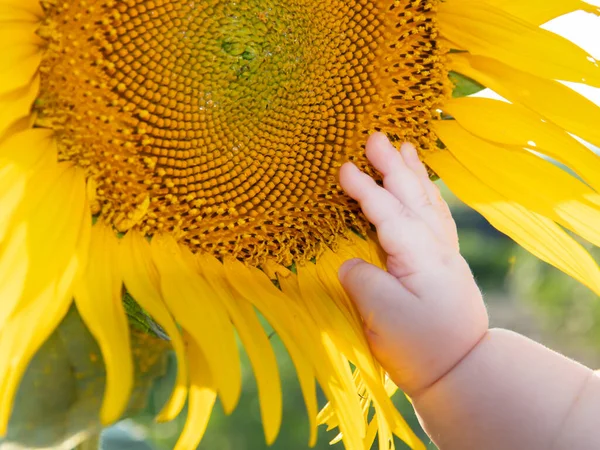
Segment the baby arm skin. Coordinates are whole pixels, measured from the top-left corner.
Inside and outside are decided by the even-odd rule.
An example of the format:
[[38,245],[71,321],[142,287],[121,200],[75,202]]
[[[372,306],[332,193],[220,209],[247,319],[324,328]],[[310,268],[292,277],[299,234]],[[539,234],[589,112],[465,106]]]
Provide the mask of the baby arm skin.
[[387,255],[387,272],[358,259],[347,261],[340,269],[340,280],[362,315],[367,336],[374,354],[398,386],[409,395],[427,433],[442,450],[472,450],[521,449],[525,450],[600,449],[600,378],[590,369],[514,332],[488,328],[488,317],[482,297],[466,262],[459,253],[455,223],[435,184],[431,182],[413,146],[404,143],[399,153],[382,133],[371,136],[367,144],[367,158],[383,176],[383,188],[349,162],[340,170],[340,182],[347,194],[358,201],[366,217],[375,225],[380,243]]

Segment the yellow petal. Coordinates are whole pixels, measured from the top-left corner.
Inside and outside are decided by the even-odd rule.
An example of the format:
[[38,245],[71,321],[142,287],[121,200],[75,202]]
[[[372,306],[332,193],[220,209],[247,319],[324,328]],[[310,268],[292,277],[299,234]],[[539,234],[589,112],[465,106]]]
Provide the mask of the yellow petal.
[[[326,304],[339,308],[328,308],[326,315],[332,324],[332,334],[337,331],[351,346],[346,348],[342,340],[338,345],[356,367],[361,380],[364,384],[368,397],[372,400],[374,408],[379,417],[379,432],[380,448],[388,448],[386,442],[391,441],[391,430],[397,431],[398,436],[412,448],[423,448],[423,444],[405,422],[397,423],[398,416],[394,414],[395,409],[384,387],[384,378],[382,370],[371,354],[370,349],[363,332],[363,325],[352,304],[351,308],[354,313],[349,315],[343,311],[350,302],[338,279],[337,273],[343,262],[351,255],[364,254],[366,244],[369,252],[373,251],[365,241],[357,240],[356,243],[341,243],[337,252],[327,251],[318,260],[316,265],[307,265],[307,275],[314,270],[326,294],[331,300]],[[373,259],[367,259],[370,263]]]
[[0,22],[0,78],[2,82],[0,85],[0,97],[5,94],[13,90],[23,87],[32,82],[41,62],[43,54],[43,41],[40,37],[36,35],[37,24],[17,23],[4,23]]
[[[286,298],[278,291],[264,273],[257,269],[247,267],[235,260],[227,260],[224,265],[225,275],[228,281],[229,288],[238,296],[245,299],[259,310],[269,322],[284,344],[295,366],[298,378],[305,402],[308,414],[310,429],[309,445],[315,445],[317,436],[317,406],[316,387],[313,370],[308,359],[309,354],[306,346],[302,346],[301,343],[308,344],[305,336],[306,328],[300,333],[300,324],[295,322],[293,313],[295,309],[293,305],[289,306]],[[278,430],[280,419],[280,399],[276,399],[277,403],[269,409],[262,406],[263,402],[261,397],[261,410],[265,427],[265,435],[274,436],[273,431],[267,431],[264,417],[269,417],[269,427],[274,430],[276,424]],[[221,279],[214,269],[210,270],[209,266],[215,267],[215,259],[210,257],[203,257],[202,267],[208,277],[213,280]],[[279,380],[276,385],[280,390]],[[296,320],[300,320],[296,315]]]
[[4,241],[6,232],[14,213],[21,202],[25,194],[26,184],[28,178],[26,173],[17,165],[13,164],[5,159],[0,158],[0,211],[3,211],[0,215],[0,244]]
[[217,395],[216,388],[211,372],[210,368],[202,351],[191,337],[187,334],[187,359],[189,360],[190,384],[191,382],[188,405],[188,413],[184,428],[173,450],[189,450],[197,448],[206,430]]
[[54,167],[56,164],[57,154],[56,143],[53,137],[52,131],[44,129],[30,129],[13,135],[0,142],[0,159],[3,169],[9,165],[14,167],[26,176],[30,177],[34,174],[39,177],[38,171],[50,166]]
[[[321,329],[321,338],[323,347],[330,358],[340,380],[343,384],[342,389],[347,392],[356,391],[348,358],[350,352],[348,339],[353,337],[353,330],[349,330],[330,299],[325,294],[321,288],[316,274],[310,271],[309,266],[297,267],[298,273],[298,282],[301,294],[299,299],[316,322],[317,326]],[[360,413],[351,415],[353,429],[361,439],[365,436],[366,430],[358,395],[345,399],[348,403],[346,407],[350,412],[355,411]]]
[[37,47],[33,46],[18,46],[10,49],[3,49],[3,56],[0,60],[0,76],[2,80],[2,85],[0,88],[0,94],[4,95],[14,90],[30,84],[33,80],[42,58],[42,55]]
[[10,135],[7,131],[8,127],[26,116],[30,115],[32,105],[39,92],[40,79],[36,76],[31,82],[14,90],[4,92],[0,84],[0,141],[2,141],[5,135]]
[[509,146],[526,147],[549,156],[571,168],[590,184],[596,191],[600,192],[600,157],[552,123],[545,121],[538,115],[519,105],[483,98],[462,98],[449,101],[444,106],[444,110],[458,121],[460,125],[471,133],[481,138],[492,142]]
[[586,285],[600,295],[600,270],[591,256],[573,239],[550,219],[530,211],[519,203],[507,199],[478,178],[461,164],[447,150],[425,154],[425,161],[445,182],[452,191],[467,204],[479,212],[496,228],[509,236],[526,249],[539,258],[551,264]]
[[379,427],[378,415],[375,415],[369,423],[366,436],[365,437],[363,446],[367,449],[371,449],[376,438]]
[[[0,357],[0,367],[2,371],[2,376],[0,380],[0,431],[2,435],[6,434],[8,423],[17,389],[27,366],[37,351],[60,323],[71,305],[71,297],[65,295],[57,296],[52,286],[49,287],[34,299],[28,299],[28,306],[21,309],[11,317],[2,331],[2,336],[0,340],[0,349],[3,353]],[[66,268],[64,280],[56,280],[56,283],[66,282],[67,278],[72,280],[79,267],[75,263]]]
[[[332,403],[331,411],[339,418],[339,425],[344,434],[344,439],[347,448],[360,448],[361,437],[357,433],[357,428],[350,424],[360,423],[362,412],[353,387],[346,389],[340,373],[340,367],[347,367],[348,363],[336,350],[331,351],[331,340],[324,336],[320,326],[302,302],[295,274],[287,269],[270,264],[268,271],[276,276],[283,290],[279,291],[265,274],[257,269],[233,261],[226,266],[229,280],[232,286],[259,309],[271,324],[284,343],[298,371],[299,377],[305,372],[304,378],[310,390],[305,396],[311,424],[316,423],[316,405],[310,371],[314,372],[326,396]],[[248,283],[238,283],[239,278],[252,280]],[[306,366],[305,360],[311,361],[312,369]]]
[[3,303],[3,307],[0,311],[0,324],[5,324],[13,311],[22,295],[25,285],[28,266],[29,264],[27,250],[27,223],[19,223],[12,231],[0,248],[0,292]]
[[[33,43],[42,46],[43,40],[36,34],[40,24],[8,21],[3,23],[0,29],[0,49],[4,50],[28,43]],[[0,3],[0,7],[2,7],[2,3]]]
[[[392,412],[394,408],[385,392],[382,375],[378,365],[374,361],[363,333],[362,322],[357,323],[348,317],[339,306],[345,303],[338,297],[346,294],[341,290],[337,276],[337,269],[344,260],[340,258],[337,264],[333,264],[335,275],[321,278],[324,282],[320,282],[318,272],[320,259],[316,265],[310,264],[298,268],[298,280],[303,300],[312,316],[318,319],[318,324],[322,331],[324,348],[328,351],[341,379],[346,391],[356,390],[352,374],[348,366],[348,359],[360,372],[361,379],[379,417],[379,440],[382,448],[389,448],[392,441],[391,428],[398,429]],[[407,425],[399,434],[403,437],[411,448],[424,448],[422,443]],[[366,437],[366,415],[363,411],[361,416],[355,417],[359,422],[361,440]],[[326,265],[323,270],[328,270]]]
[[[46,165],[55,165],[56,151],[55,141],[51,138],[51,133],[46,130],[36,129],[13,134],[3,142],[0,142],[0,212],[0,243],[3,241],[8,228],[15,214],[18,210],[22,220],[27,217],[28,213],[34,205],[24,199],[27,194],[35,196],[35,187],[45,184],[36,182]],[[50,174],[45,181],[50,183]],[[56,176],[60,175],[55,171],[51,171]]]
[[[213,289],[215,298],[219,298],[227,309],[250,360],[258,389],[260,403],[259,403],[266,440],[268,445],[272,444],[276,438],[280,428],[282,415],[282,394],[278,368],[276,358],[268,338],[251,304],[234,292],[227,282],[226,272],[233,269],[228,267],[232,262],[227,261],[223,264],[211,255],[202,255],[198,257],[199,270]],[[236,284],[250,285],[253,281],[243,278],[248,273],[244,271],[236,274]]]
[[262,421],[267,445],[271,445],[275,441],[281,425],[282,413],[282,393],[277,362],[268,338],[265,333],[259,321],[251,304],[244,302],[239,302],[237,309],[232,316],[237,331],[243,343],[251,363],[258,389]]
[[452,57],[452,68],[457,71],[479,82],[514,103],[519,103],[534,111],[541,116],[553,122],[559,127],[584,139],[595,145],[600,146],[600,108],[589,100],[565,86],[555,81],[542,78],[517,70],[490,58],[473,56],[455,53]]
[[17,0],[0,0],[0,22],[39,22],[43,16],[41,4],[38,0],[27,0],[23,1]]
[[[318,262],[315,266],[317,276],[322,285],[327,287],[332,291],[331,295],[335,296],[335,301],[339,311],[343,314],[346,323],[355,330],[356,338],[360,341],[362,337],[362,320],[354,304],[345,293],[338,279],[338,273],[339,269],[345,260],[350,259],[360,252],[351,252],[356,246],[351,242],[340,242],[340,248],[335,253],[330,250],[326,251],[318,260]],[[360,250],[364,250],[363,246]]]
[[82,319],[98,343],[106,366],[106,384],[103,402],[100,413],[100,418],[103,424],[109,424],[118,420],[126,409],[133,384],[133,364],[130,347],[129,325],[122,301],[122,279],[119,266],[117,240],[113,230],[104,224],[96,224],[92,229],[89,259],[85,274],[77,285],[75,293],[75,302]]
[[557,79],[587,84],[593,86],[600,87],[600,64],[583,50],[571,42],[549,31],[540,28],[507,13],[500,9],[488,5],[477,0],[468,2],[463,0],[459,8],[452,2],[442,2],[439,7],[438,16],[441,35],[458,45],[459,50],[467,50],[470,54],[493,58],[515,68],[546,79]]
[[[356,394],[360,397],[360,403],[364,420],[368,420],[371,406],[371,399],[360,374],[360,369],[355,368],[352,375],[355,385]],[[328,403],[323,407],[319,413],[318,418],[321,424],[326,424],[328,431],[338,427],[339,426],[339,422],[332,404]],[[340,442],[343,438],[343,434],[339,433],[330,443],[332,445],[335,443]]]
[[[20,296],[9,292],[0,296],[3,300],[3,307],[0,316],[0,329],[4,327],[5,322],[15,310],[27,306],[25,299],[33,299],[57,279],[63,267],[70,265],[77,247],[76,243],[79,235],[75,233],[66,239],[64,235],[66,228],[71,232],[72,221],[77,219],[79,227],[84,216],[85,191],[77,191],[83,174],[63,164],[58,165],[52,161],[48,167],[39,167],[39,161],[35,161],[33,167],[26,164],[33,161],[21,161],[12,165],[14,171],[22,173],[25,180],[24,191],[19,203],[5,224],[4,234],[6,246],[3,251],[9,250],[14,239],[22,232],[26,232],[25,241],[26,256],[24,260],[19,257],[20,252],[13,255],[21,260],[11,262],[5,259],[5,264],[16,268],[27,263],[27,282],[18,289],[22,291]],[[13,141],[26,143],[28,138],[31,145],[41,144],[42,148],[48,148],[47,139],[39,139],[43,134],[31,131],[23,134]],[[54,202],[53,195],[58,196],[58,201],[68,204],[69,208],[59,208]],[[62,246],[62,251],[57,251],[58,246]],[[52,223],[53,227],[47,227],[47,223]],[[74,217],[69,217],[67,213],[72,213]],[[4,258],[9,255],[5,251]],[[37,152],[32,149],[32,155]],[[6,161],[10,164],[15,161]],[[66,190],[72,188],[73,192]]]
[[580,181],[552,164],[524,150],[511,150],[491,144],[474,136],[462,128],[454,121],[441,121],[435,124],[435,130],[439,137],[462,164],[486,183],[508,199],[519,203],[531,210],[547,217],[570,229],[595,245],[600,245],[600,230],[594,225],[600,223],[600,195]]
[[[6,292],[0,292],[0,296],[3,300],[3,322],[0,337],[0,428],[0,434],[5,434],[15,394],[24,371],[32,357],[64,317],[72,301],[73,284],[86,258],[90,221],[85,195],[83,172],[55,163],[39,171],[34,171],[32,177],[35,181],[28,180],[22,201],[25,206],[16,208],[6,231],[5,240],[0,246],[0,257],[5,263],[10,257],[14,237],[25,233],[25,256],[20,252],[12,253],[15,265],[26,269],[27,283],[18,289],[17,295],[12,297],[12,305],[6,303],[10,297]],[[30,132],[33,143],[38,133]]]
[[142,235],[134,231],[130,231],[121,239],[119,247],[119,257],[124,284],[133,297],[152,317],[166,332],[169,337],[177,359],[177,376],[175,386],[168,402],[156,419],[166,421],[174,419],[179,413],[185,404],[188,388],[188,371],[184,344],[178,328],[166,306],[160,292],[160,283],[158,273],[152,262],[150,244]]
[[225,412],[231,412],[235,407],[240,397],[242,376],[237,345],[233,328],[228,314],[219,298],[215,298],[213,290],[197,272],[194,260],[188,250],[181,247],[169,236],[156,236],[152,239],[151,246],[153,260],[159,274],[162,296],[175,319],[189,334],[204,354],[218,390]]
[[[305,342],[309,345],[311,356],[319,356],[314,367],[319,382],[330,404],[321,411],[317,419],[321,423],[327,423],[329,429],[334,426],[339,426],[346,448],[361,448],[361,443],[363,436],[361,428],[365,428],[362,407],[357,398],[357,394],[348,374],[348,361],[336,347],[329,334],[325,332],[322,323],[322,318],[314,315],[312,309],[307,307],[300,291],[297,276],[289,272],[278,272],[278,280],[284,293],[290,300],[292,305],[296,306],[298,311],[303,311],[308,319],[304,321],[296,319],[302,327],[312,331],[306,335]],[[299,318],[304,317],[298,313]]]
[[[535,25],[541,25],[557,17],[574,11],[581,10],[596,14],[600,14],[600,8],[580,0],[529,0],[525,1],[521,0],[481,0],[482,2],[516,16]],[[458,8],[465,7],[464,3],[468,4],[473,0],[451,0],[453,7]]]

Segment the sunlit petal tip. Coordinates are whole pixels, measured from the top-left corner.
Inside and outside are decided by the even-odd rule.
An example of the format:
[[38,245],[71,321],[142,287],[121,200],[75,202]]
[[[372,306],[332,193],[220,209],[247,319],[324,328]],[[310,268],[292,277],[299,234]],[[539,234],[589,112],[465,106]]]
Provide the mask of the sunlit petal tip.
[[600,129],[597,125],[600,121],[600,108],[591,101],[568,87],[554,80],[532,75],[488,57],[471,55],[463,53],[451,54],[452,68],[490,88],[511,102],[520,104],[536,112],[540,117],[552,122],[566,131],[578,136],[595,145],[600,147]]
[[600,209],[587,199],[599,195],[587,185],[550,162],[531,153],[517,149],[507,149],[475,137],[455,122],[445,121],[435,125],[436,132],[460,162],[509,200],[519,203],[529,209],[553,220],[578,234],[595,245],[600,245],[600,233],[595,226],[589,226],[600,222]]
[[593,14],[600,16],[600,6],[594,5],[592,5],[584,1],[581,1],[581,7],[580,9]]
[[[473,1],[467,3],[461,8],[452,7],[452,2],[444,2],[440,7],[439,19],[442,34],[457,44],[459,49],[464,49],[473,55],[493,58],[519,70],[547,79],[557,79],[587,84],[593,86],[600,87],[600,65],[589,54],[573,43],[558,35],[506,13],[503,9],[488,5],[484,2]],[[558,59],[555,55],[562,55]]]
[[[600,8],[580,0],[530,0],[525,2],[517,0],[484,0],[484,3],[504,11],[509,14],[536,25],[541,25],[557,17],[576,11],[581,10],[597,14],[600,13]],[[450,0],[456,4],[463,3],[463,7],[473,0]]]
[[[538,114],[520,105],[484,98],[463,98],[453,100],[444,105],[444,110],[449,114],[464,128],[471,133],[486,140],[511,148],[526,148],[550,157],[564,164],[584,179],[596,192],[600,192],[600,158],[591,150],[584,146],[555,124],[545,120]],[[507,133],[508,128],[511,132]]]
[[588,252],[551,219],[530,211],[517,202],[508,199],[481,180],[458,162],[449,151],[439,151],[427,155],[426,161],[445,181],[452,190],[466,203],[482,214],[494,227],[508,235],[526,249],[541,259],[555,266],[587,286],[600,295],[600,269]]

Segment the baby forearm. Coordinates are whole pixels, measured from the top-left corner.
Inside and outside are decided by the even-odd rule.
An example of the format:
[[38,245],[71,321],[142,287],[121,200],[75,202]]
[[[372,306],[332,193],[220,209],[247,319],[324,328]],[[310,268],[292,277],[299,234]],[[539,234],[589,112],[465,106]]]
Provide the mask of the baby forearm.
[[430,387],[412,398],[430,436],[442,450],[549,449],[600,448],[600,428],[594,419],[600,417],[600,380],[591,370],[520,335],[506,330],[492,329],[456,367]]

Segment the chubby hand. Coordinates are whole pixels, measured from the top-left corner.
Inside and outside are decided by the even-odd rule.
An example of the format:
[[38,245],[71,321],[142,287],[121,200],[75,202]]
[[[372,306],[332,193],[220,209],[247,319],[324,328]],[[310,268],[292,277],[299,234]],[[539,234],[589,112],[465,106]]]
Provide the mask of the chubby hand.
[[351,163],[344,164],[340,172],[340,182],[347,194],[359,202],[362,210],[370,222],[375,225],[380,243],[387,256],[387,272],[358,259],[347,261],[339,270],[340,281],[362,315],[370,344],[375,355],[397,385],[411,396],[417,395],[434,384],[455,367],[477,344],[488,331],[488,318],[481,294],[464,259],[460,256],[455,223],[436,185],[431,181],[413,146],[404,143],[399,151],[390,143],[384,134],[376,133],[368,140],[366,148],[367,158],[383,177],[383,188]]

